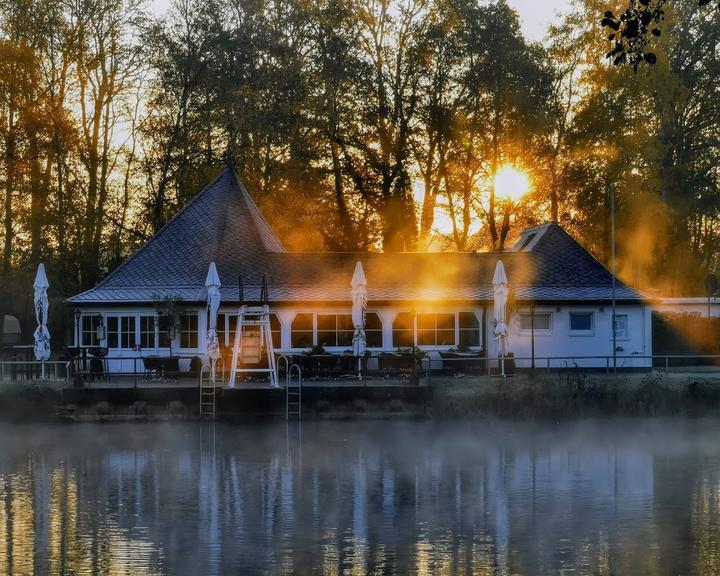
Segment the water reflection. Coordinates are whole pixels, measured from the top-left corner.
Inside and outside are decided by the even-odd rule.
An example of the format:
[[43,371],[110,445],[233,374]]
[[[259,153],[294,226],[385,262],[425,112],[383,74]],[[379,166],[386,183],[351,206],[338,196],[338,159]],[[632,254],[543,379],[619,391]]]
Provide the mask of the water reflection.
[[320,423],[234,426],[161,424],[80,426],[0,426],[0,574],[394,574],[645,574],[719,574],[720,566],[720,424],[706,420],[609,421],[558,425],[503,423],[453,425],[426,423]]

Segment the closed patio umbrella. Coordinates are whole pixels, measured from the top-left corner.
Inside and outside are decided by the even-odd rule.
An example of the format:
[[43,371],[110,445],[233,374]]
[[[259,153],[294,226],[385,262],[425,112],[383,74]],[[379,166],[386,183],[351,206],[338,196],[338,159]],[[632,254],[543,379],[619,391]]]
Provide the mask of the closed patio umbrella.
[[352,319],[355,330],[353,337],[353,354],[358,357],[358,377],[362,378],[361,369],[361,357],[364,355],[366,347],[365,322],[365,315],[367,304],[367,283],[363,268],[362,263],[358,261],[351,281],[352,293]]
[[215,263],[211,261],[205,283],[207,291],[207,305],[208,319],[207,342],[207,354],[210,361],[211,373],[211,381],[215,384],[216,368],[216,362],[220,355],[219,342],[217,331],[217,317],[220,304],[220,288],[221,284]]
[[494,311],[494,319],[495,323],[494,336],[498,343],[498,349],[501,359],[501,374],[505,376],[504,358],[507,352],[508,329],[506,321],[506,309],[508,297],[508,281],[502,260],[498,260],[496,266],[493,279]]
[[34,333],[34,341],[35,339],[34,352],[35,356],[38,361],[45,361],[49,359],[51,354],[50,339],[50,334],[47,327],[49,304],[47,293],[47,289],[49,285],[45,271],[44,264],[40,263],[36,275],[34,283],[34,303],[36,318],[38,325]]

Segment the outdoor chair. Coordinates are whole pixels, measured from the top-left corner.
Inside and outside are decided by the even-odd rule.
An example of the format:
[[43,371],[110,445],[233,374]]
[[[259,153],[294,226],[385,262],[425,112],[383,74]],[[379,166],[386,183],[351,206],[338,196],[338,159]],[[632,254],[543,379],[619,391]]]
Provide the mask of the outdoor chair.
[[109,373],[107,360],[108,348],[102,347],[91,347],[88,351],[90,357],[90,377],[93,381],[96,377],[109,382]]

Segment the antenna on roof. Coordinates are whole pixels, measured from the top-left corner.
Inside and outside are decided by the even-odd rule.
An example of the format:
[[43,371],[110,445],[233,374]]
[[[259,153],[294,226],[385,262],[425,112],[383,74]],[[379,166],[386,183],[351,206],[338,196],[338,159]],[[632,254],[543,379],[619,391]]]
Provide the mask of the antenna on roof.
[[269,304],[269,299],[268,288],[267,277],[265,273],[263,273],[261,289],[260,296],[260,301],[263,306]]
[[242,306],[244,305],[244,289],[243,280],[241,275],[238,276],[238,281],[239,295],[238,297],[239,301],[239,305]]

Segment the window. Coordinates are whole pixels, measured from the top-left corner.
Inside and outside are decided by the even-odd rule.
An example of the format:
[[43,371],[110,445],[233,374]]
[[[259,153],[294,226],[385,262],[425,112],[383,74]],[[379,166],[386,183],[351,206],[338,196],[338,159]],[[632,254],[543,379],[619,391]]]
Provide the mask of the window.
[[171,320],[167,317],[158,317],[156,322],[158,327],[158,347],[163,348],[169,348],[171,345],[171,340],[170,336]]
[[429,313],[429,314],[417,314],[417,341],[418,345],[455,345],[455,313]]
[[393,323],[393,347],[410,347],[414,345],[413,333],[414,329],[413,315],[409,312],[400,312],[397,315]]
[[533,324],[533,314],[525,312],[519,314],[520,326],[520,330],[524,332],[530,332],[534,329],[535,333],[550,333],[552,328],[552,313],[548,312],[536,312],[534,314],[534,327]]
[[136,325],[136,318],[133,316],[109,316],[107,319],[107,342],[108,348],[114,348],[131,349],[135,347],[136,343],[136,337],[135,333]]
[[[217,323],[217,333],[221,346],[226,347],[232,347],[234,343],[237,321],[237,313],[230,313],[228,314],[218,314]],[[274,349],[281,349],[281,324],[277,314],[270,313],[270,323],[273,346]]]
[[591,334],[594,328],[594,313],[590,312],[570,312],[570,332],[578,334]]
[[459,336],[459,345],[462,347],[476,347],[480,346],[480,325],[476,315],[472,312],[458,312]]
[[365,326],[366,346],[369,348],[381,348],[383,344],[382,339],[382,323],[378,314],[376,313],[366,313],[365,318]]
[[272,340],[272,344],[273,348],[277,350],[281,348],[281,324],[279,318],[276,314],[270,314],[270,324]]
[[536,237],[536,233],[530,233],[523,242],[519,249],[519,251],[521,251],[525,250],[528,246],[534,239]]
[[108,348],[118,348],[119,338],[119,321],[118,317],[111,316],[107,318],[107,344]]
[[98,337],[98,329],[102,324],[102,317],[98,315],[94,316],[82,316],[81,323],[81,339],[80,346],[100,346],[100,340]]
[[155,348],[156,346],[156,340],[155,336],[156,320],[156,316],[140,316],[140,345],[142,349]]
[[298,313],[292,321],[291,330],[291,348],[308,348],[313,346],[313,313]]
[[615,338],[618,340],[625,340],[629,339],[628,326],[628,315],[624,314],[620,315],[616,314],[615,317]]
[[338,315],[317,314],[317,343],[323,346],[343,346],[347,347],[351,346],[354,333],[354,326],[352,320],[352,316],[348,314]]
[[197,314],[184,314],[181,316],[180,327],[180,348],[197,348],[198,344],[198,318]]
[[121,348],[126,349],[133,349],[136,345],[136,318],[133,316],[122,316],[120,320],[121,333],[120,334]]

